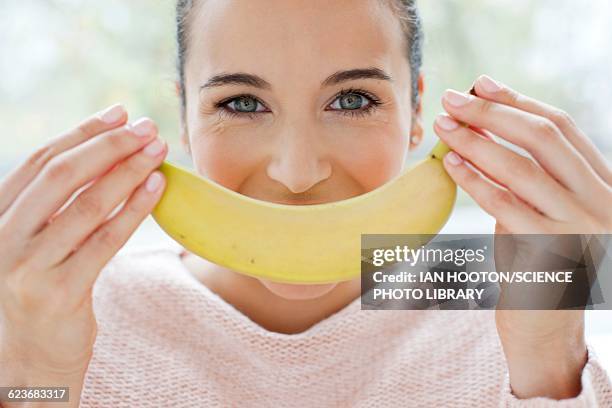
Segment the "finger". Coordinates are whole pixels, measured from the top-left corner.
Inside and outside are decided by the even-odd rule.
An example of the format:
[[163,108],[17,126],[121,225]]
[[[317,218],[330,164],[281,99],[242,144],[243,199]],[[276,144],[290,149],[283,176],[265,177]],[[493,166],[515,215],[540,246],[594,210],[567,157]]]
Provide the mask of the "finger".
[[[493,137],[492,133],[484,129],[471,125],[468,124],[467,127],[481,136],[486,139],[493,141],[495,141],[494,137]],[[475,88],[475,83],[469,91],[471,95],[477,96]]]
[[107,172],[119,161],[141,149],[157,136],[157,128],[151,119],[144,118],[133,125],[129,125],[107,132],[100,136],[87,141],[53,158],[35,179],[23,192],[6,214],[10,222],[19,223],[10,229],[20,236],[31,236],[37,233],[46,223],[50,216],[54,214],[76,191],[95,177]]
[[[484,138],[493,141],[495,140],[491,132],[490,132],[485,129],[479,128],[479,127],[464,123],[461,123],[462,126],[465,126]],[[477,96],[476,93],[474,86],[467,92],[472,95]]]
[[602,191],[603,184],[592,168],[567,140],[556,125],[549,119],[506,105],[450,90],[445,93],[443,100],[443,106],[448,113],[459,121],[475,126],[487,129],[496,135],[528,151],[542,167],[565,187],[578,194],[590,195],[595,191]]
[[484,129],[474,126],[468,125],[467,128],[471,130],[485,139],[496,143],[495,139],[492,133]]
[[123,246],[150,212],[152,211],[159,200],[165,187],[165,180],[161,172],[155,171],[147,179],[145,183],[137,188],[118,213],[92,233],[76,251],[61,264],[61,268],[66,275],[66,279],[79,290],[86,290],[92,287],[100,272],[108,262]]
[[38,252],[44,255],[44,259],[32,262],[54,266],[61,262],[101,224],[105,221],[106,217],[146,179],[149,174],[159,166],[167,151],[167,146],[158,138],[142,150],[122,162],[91,187],[79,195],[66,210],[57,216],[53,222],[45,228],[35,237],[33,247],[41,248]]
[[498,82],[485,75],[481,75],[475,83],[475,89],[478,96],[485,99],[514,107],[551,120],[562,132],[577,151],[584,157],[601,179],[612,187],[612,167],[592,141],[576,124],[572,117],[562,110],[550,105],[521,94],[505,85]]
[[580,212],[577,204],[569,193],[533,161],[512,151],[506,147],[482,138],[469,129],[461,126],[449,116],[441,115],[436,119],[434,130],[445,143],[454,151],[466,159],[489,177],[507,188],[513,193],[551,218],[557,220],[565,220],[572,219]]
[[71,148],[102,133],[123,125],[127,119],[127,114],[122,105],[116,104],[103,111],[88,118],[71,130],[59,136],[48,141],[42,146],[33,151],[18,167],[14,169],[0,181],[0,215],[4,213],[28,184],[32,181],[50,159]]
[[535,231],[552,231],[552,220],[539,214],[511,192],[496,186],[468,166],[463,158],[452,150],[444,158],[444,165],[448,173],[454,181],[476,201],[481,208],[493,217],[510,232],[515,234],[528,233]]

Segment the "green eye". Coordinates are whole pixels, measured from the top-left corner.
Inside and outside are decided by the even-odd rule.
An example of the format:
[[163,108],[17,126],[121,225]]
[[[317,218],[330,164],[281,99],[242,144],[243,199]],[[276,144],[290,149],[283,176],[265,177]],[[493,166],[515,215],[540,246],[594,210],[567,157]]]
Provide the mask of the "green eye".
[[357,89],[345,89],[340,93],[329,107],[331,111],[335,111],[341,114],[353,117],[360,117],[372,113],[373,110],[383,103],[375,96],[365,91]]
[[354,110],[355,109],[360,109],[364,100],[363,96],[356,94],[347,94],[342,96],[338,100],[342,109]]
[[259,102],[254,98],[247,96],[242,96],[237,98],[230,102],[230,104],[233,103],[234,105],[233,109],[239,112],[250,113],[257,112],[257,106]]

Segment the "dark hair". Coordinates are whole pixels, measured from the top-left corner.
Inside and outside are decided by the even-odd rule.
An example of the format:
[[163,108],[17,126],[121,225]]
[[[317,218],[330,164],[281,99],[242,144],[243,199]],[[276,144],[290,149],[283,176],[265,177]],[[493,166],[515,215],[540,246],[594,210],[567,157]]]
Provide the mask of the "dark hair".
[[[393,11],[400,20],[407,46],[406,53],[411,71],[412,87],[412,103],[415,107],[419,101],[418,84],[418,78],[421,70],[422,62],[423,28],[421,20],[415,0],[382,0],[390,3]],[[177,57],[177,67],[180,85],[181,113],[184,119],[186,104],[185,85],[185,65],[188,54],[190,21],[193,7],[199,0],[177,0],[176,11]]]

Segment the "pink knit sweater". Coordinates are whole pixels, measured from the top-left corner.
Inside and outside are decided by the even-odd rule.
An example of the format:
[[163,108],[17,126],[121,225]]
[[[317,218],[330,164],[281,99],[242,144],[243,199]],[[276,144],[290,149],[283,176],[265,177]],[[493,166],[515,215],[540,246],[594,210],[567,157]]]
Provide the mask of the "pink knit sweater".
[[266,331],[194,278],[180,260],[180,247],[164,246],[128,250],[115,256],[102,272],[94,288],[94,306],[98,321],[98,334],[81,397],[81,407],[471,407],[612,407],[612,384],[590,346],[588,362],[582,374],[582,393],[575,398],[558,401],[545,398],[519,400],[512,395],[500,343],[497,339],[493,311],[371,311],[361,310],[359,299],[302,333],[290,335]]

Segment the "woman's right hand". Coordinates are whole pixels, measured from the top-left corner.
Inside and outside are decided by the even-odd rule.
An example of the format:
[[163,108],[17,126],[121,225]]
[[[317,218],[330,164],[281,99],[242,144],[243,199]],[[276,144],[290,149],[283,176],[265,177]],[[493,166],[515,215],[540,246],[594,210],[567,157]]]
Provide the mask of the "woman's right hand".
[[[97,327],[92,305],[92,287],[102,269],[121,248],[160,199],[166,181],[157,169],[167,154],[167,145],[158,138],[156,125],[149,119],[142,119],[131,125],[127,124],[127,113],[121,105],[115,105],[104,112],[89,118],[73,129],[39,147],[21,164],[0,181],[0,386],[47,386],[46,380],[84,378],[92,353]],[[74,390],[70,389],[70,399],[74,402]],[[125,202],[120,211],[112,211]]]

